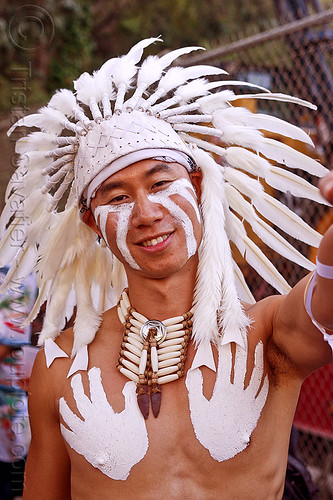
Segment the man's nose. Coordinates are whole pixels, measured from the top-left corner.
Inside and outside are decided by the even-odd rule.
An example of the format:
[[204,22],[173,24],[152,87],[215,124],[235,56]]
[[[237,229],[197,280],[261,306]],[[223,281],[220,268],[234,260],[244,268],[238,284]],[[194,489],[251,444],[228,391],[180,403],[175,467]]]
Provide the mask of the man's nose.
[[155,222],[161,220],[163,217],[163,207],[149,199],[145,194],[136,199],[133,209],[132,216],[132,221],[133,225],[137,227],[141,225],[151,225]]

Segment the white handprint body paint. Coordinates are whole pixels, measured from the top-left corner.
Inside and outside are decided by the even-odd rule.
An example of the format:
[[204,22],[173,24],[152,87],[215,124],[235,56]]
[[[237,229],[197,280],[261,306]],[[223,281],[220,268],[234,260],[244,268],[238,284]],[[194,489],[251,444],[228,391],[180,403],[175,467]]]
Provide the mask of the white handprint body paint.
[[64,398],[60,398],[59,405],[60,413],[67,427],[61,424],[61,431],[64,438],[72,449],[83,456],[93,466],[112,479],[119,480],[126,480],[133,466],[143,459],[148,449],[148,437],[144,419],[137,404],[136,391],[136,386],[134,382],[127,382],[124,387],[123,392],[125,399],[125,408],[121,413],[116,413],[108,402],[101,381],[100,369],[95,367],[88,371],[90,390],[90,400],[84,392],[81,375],[77,374],[72,379],[71,383],[77,408],[83,418],[82,420],[70,410]]
[[[244,388],[244,383],[247,366],[247,350],[237,345],[234,366],[234,379],[231,383],[232,363],[231,343],[220,347],[217,376],[212,397],[209,401],[203,394],[203,379],[199,367],[189,371],[186,379],[192,424],[198,441],[208,450],[213,459],[220,462],[230,459],[245,449],[249,445],[252,432],[256,427],[268,393],[268,377],[264,375],[263,343],[259,342],[256,348],[254,366],[248,387]],[[95,367],[88,371],[90,394],[90,399],[84,392],[81,374],[74,375],[71,382],[75,403],[82,418],[74,414],[63,397],[59,402],[60,413],[65,425],[61,424],[62,435],[72,449],[83,456],[93,466],[112,479],[119,480],[126,480],[132,468],[143,459],[148,449],[148,438],[146,424],[137,403],[135,382],[127,382],[122,392],[125,398],[125,409],[117,414],[108,402],[102,385],[100,369]]]
[[260,341],[255,349],[255,362],[249,385],[244,389],[247,360],[247,350],[237,345],[236,350],[233,384],[231,383],[232,361],[232,356],[230,343],[220,347],[219,354],[219,362],[216,381],[212,397],[209,401],[203,394],[203,378],[199,367],[187,373],[186,383],[188,391],[192,424],[197,438],[202,445],[207,449],[212,457],[219,462],[230,459],[242,451],[249,445],[251,435],[256,426],[267,398],[269,384],[267,374],[261,387],[264,372],[263,345]]
[[[188,254],[188,258],[195,254],[197,247],[197,243],[194,236],[192,221],[185,212],[175,202],[170,199],[171,195],[177,194],[183,197],[191,204],[195,211],[197,219],[200,223],[200,213],[196,201],[190,193],[188,189],[195,193],[193,186],[187,179],[179,179],[171,183],[168,188],[153,194],[147,196],[150,201],[161,205],[169,211],[171,215],[180,221],[184,230],[185,234]],[[128,264],[134,269],[140,270],[140,268],[132,256],[126,242],[130,217],[134,207],[134,203],[124,203],[117,205],[106,205],[98,206],[95,210],[95,219],[101,230],[104,240],[108,244],[106,229],[107,218],[109,213],[116,213],[118,217],[116,238],[116,242],[119,250]]]

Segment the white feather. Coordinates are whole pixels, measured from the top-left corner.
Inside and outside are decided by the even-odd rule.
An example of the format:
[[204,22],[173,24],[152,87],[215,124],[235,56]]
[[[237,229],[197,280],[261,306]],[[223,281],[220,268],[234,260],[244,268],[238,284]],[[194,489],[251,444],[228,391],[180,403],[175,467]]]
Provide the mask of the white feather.
[[224,158],[226,151],[231,148],[226,149],[213,143],[206,141],[202,140],[195,136],[190,136],[184,133],[180,132],[179,134],[180,136],[184,141],[185,142],[189,144],[194,144],[201,148],[202,149],[216,154]]
[[112,59],[101,66],[100,71],[108,76],[112,77],[114,83],[118,88],[123,85],[127,88],[131,85],[132,78],[133,78],[137,71],[136,65],[140,60],[142,56],[144,48],[156,41],[160,41],[160,38],[150,38],[141,41],[131,48],[127,54],[116,60]]
[[160,58],[164,68],[169,66],[175,60],[183,55],[187,54],[194,51],[201,50],[205,50],[205,48],[197,46],[188,46],[190,47],[186,47],[173,50],[164,55]]
[[252,229],[259,237],[263,242],[282,256],[311,271],[315,268],[314,264],[311,262],[298,251],[270,226],[257,215],[251,204],[247,202],[235,188],[227,184],[225,188],[228,201],[230,207],[251,225]]
[[41,307],[47,299],[49,292],[51,283],[49,282],[43,282],[39,284],[38,289],[38,295],[33,307],[30,312],[28,317],[26,319],[23,324],[23,326],[26,326],[32,322],[37,316],[39,312]]
[[95,78],[91,75],[85,71],[78,79],[74,81],[74,86],[77,95],[77,99],[89,107],[89,102],[91,97],[95,95],[96,91],[96,83]]
[[36,263],[37,257],[37,252],[35,247],[33,246],[24,245],[16,255],[14,260],[11,264],[8,272],[0,288],[0,293],[6,293],[7,288],[11,289],[14,284],[16,288],[18,284],[23,282],[26,277],[33,272]]
[[42,240],[45,236],[52,225],[54,221],[55,217],[55,213],[45,210],[34,220],[33,219],[27,228],[26,234],[27,244],[32,245],[39,245]]
[[209,92],[206,87],[207,80],[201,78],[192,81],[188,83],[177,88],[175,92],[175,96],[179,97],[186,102],[199,96],[205,95]]
[[271,285],[282,294],[288,293],[290,291],[290,287],[286,281],[260,249],[259,249],[247,235],[245,230],[240,220],[233,214],[231,214],[231,218],[234,232],[234,237],[233,241],[247,262],[265,281]]
[[164,93],[168,93],[171,89],[176,88],[183,84],[189,80],[196,79],[205,76],[221,74],[227,73],[220,68],[215,67],[206,65],[199,65],[195,66],[186,68],[178,67],[170,68],[161,79],[158,86],[158,89],[163,89]]
[[163,70],[163,66],[161,60],[158,56],[148,56],[143,62],[138,72],[137,81],[137,87],[142,86],[146,89],[150,85],[155,82],[159,79],[161,75]]
[[77,302],[77,309],[74,327],[74,340],[72,352],[72,356],[74,356],[82,346],[90,344],[94,338],[101,322],[101,316],[93,306],[91,294],[91,277],[89,271],[89,259],[78,259],[75,277],[75,291]]
[[305,198],[315,201],[322,204],[328,204],[326,200],[321,196],[319,189],[301,177],[292,173],[285,169],[271,165],[265,176],[265,179],[268,184],[274,188],[285,193],[290,192],[293,196]]
[[260,146],[260,152],[266,157],[276,161],[291,168],[300,169],[319,177],[325,176],[330,171],[315,160],[283,143],[272,139],[264,138],[263,142]]
[[263,216],[275,224],[288,234],[312,246],[318,247],[321,239],[320,234],[315,231],[291,210],[280,202],[264,192],[263,186],[257,181],[251,178],[242,172],[237,171],[227,166],[224,171],[224,176],[226,180],[247,197],[249,197],[254,205]]
[[280,93],[257,93],[255,94],[250,94],[236,95],[229,101],[233,101],[241,99],[269,99],[267,100],[286,102],[297,104],[307,107],[316,111],[317,107],[309,102],[296,97]]
[[222,80],[224,81],[211,82],[207,84],[207,89],[210,90],[221,87],[226,86],[245,86],[262,90],[270,94],[269,90],[256,84],[253,84],[249,82],[234,80]]
[[83,112],[82,108],[80,108],[77,102],[74,93],[67,89],[61,89],[55,93],[49,102],[48,106],[57,110],[69,117],[74,117],[76,110],[80,109],[81,112]]
[[38,345],[40,346],[44,345],[44,343],[46,339],[50,339],[54,340],[59,334],[60,332],[58,327],[50,322],[48,318],[47,311],[48,305],[47,303],[46,312],[44,318],[43,327],[38,339]]
[[163,41],[160,36],[156,38],[152,37],[150,38],[144,39],[135,44],[124,57],[125,57],[132,60],[136,63],[135,64],[139,62],[142,56],[144,49],[148,47],[150,45],[156,42],[161,42]]
[[195,101],[199,104],[199,108],[202,113],[211,113],[215,112],[220,109],[224,109],[225,108],[230,107],[229,102],[231,98],[235,96],[234,92],[230,90],[225,90],[220,92],[208,95],[200,98]]
[[47,151],[57,147],[57,135],[48,134],[43,132],[34,132],[21,138],[16,142],[15,149],[16,153],[21,154],[31,151]]
[[53,225],[48,230],[47,236],[41,241],[40,248],[41,258],[38,265],[38,269],[41,275],[42,279],[47,281],[53,278],[61,267],[68,264],[64,260],[65,256],[69,258],[68,254],[72,254],[72,260],[74,259],[77,252],[75,245],[77,239],[77,224],[76,220],[77,214],[77,208],[73,207],[67,211],[54,215]]
[[[247,172],[256,177],[266,177],[270,167],[270,164],[267,160],[252,152],[240,147],[229,147],[223,150],[223,155],[227,164],[235,168],[243,170]],[[217,154],[221,154],[221,151],[217,153]]]
[[92,279],[95,284],[98,285],[99,297],[96,307],[99,312],[104,312],[108,303],[109,303],[111,291],[112,273],[113,263],[112,254],[108,247],[103,244],[96,244],[94,263],[93,269],[91,270],[92,274]]
[[36,127],[40,128],[44,132],[59,135],[64,127],[64,122],[68,122],[64,114],[59,111],[58,110],[46,107],[42,107],[38,113],[26,116],[22,118],[12,126],[9,130],[7,134],[10,135],[16,127],[21,126],[32,127]]
[[37,196],[30,196],[24,199],[19,211],[14,213],[13,214],[13,218],[0,240],[0,266],[6,265],[14,259],[18,251],[25,241],[27,230],[31,221],[37,221],[41,216],[47,212],[47,205],[49,202],[49,196],[41,195]]
[[48,300],[48,305],[46,313],[46,319],[60,331],[65,327],[66,321],[66,313],[65,309],[67,304],[67,300],[72,288],[75,277],[75,270],[74,266],[67,266],[60,269],[53,281]]
[[220,127],[223,123],[223,128],[226,128],[230,125],[240,125],[247,126],[258,129],[265,130],[282,135],[287,136],[293,139],[301,141],[313,146],[313,143],[310,137],[300,128],[276,117],[252,112],[245,108],[239,107],[229,107],[229,108],[216,111],[213,115],[213,120],[215,115],[219,116]]
[[245,332],[248,322],[237,296],[233,274],[233,267],[230,247],[225,230],[224,206],[221,195],[223,188],[223,181],[221,171],[212,158],[206,153],[198,149],[192,151],[198,166],[204,171],[203,179],[201,205],[204,223],[203,228],[204,232],[202,241],[199,251],[199,263],[194,301],[194,319],[193,334],[196,344],[212,340],[217,342],[218,329],[217,324],[217,311],[222,317],[222,335],[227,331],[236,331],[240,334]]
[[188,123],[175,123],[173,126],[174,130],[187,132],[206,135],[211,136],[220,137],[223,135],[223,131],[219,129],[206,126],[204,126]]
[[263,143],[264,138],[262,133],[258,130],[252,127],[245,126],[240,124],[235,124],[230,122],[226,124],[222,112],[214,112],[212,118],[212,122],[215,128],[216,128],[224,132],[221,138],[222,142],[228,144],[235,144],[240,145],[244,147],[253,149],[257,150],[261,148]]
[[[22,233],[22,221],[18,218],[14,218],[7,230],[5,231],[0,240],[0,268],[6,265],[14,259],[24,241],[24,233]],[[21,239],[21,234],[23,235]],[[19,241],[15,240],[19,239]]]
[[239,297],[243,302],[251,304],[254,304],[256,301],[246,282],[244,277],[243,274],[238,266],[234,260],[233,268],[234,266],[234,272],[236,280],[236,289]]

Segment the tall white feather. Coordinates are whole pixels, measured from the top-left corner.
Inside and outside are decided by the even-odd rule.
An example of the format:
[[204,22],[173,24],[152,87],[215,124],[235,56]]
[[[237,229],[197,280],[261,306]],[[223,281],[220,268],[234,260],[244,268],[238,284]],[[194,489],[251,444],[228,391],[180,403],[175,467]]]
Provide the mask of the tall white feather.
[[234,272],[236,280],[236,289],[239,297],[241,301],[246,303],[253,304],[256,302],[256,301],[246,282],[246,281],[239,267],[234,260]]
[[234,107],[230,106],[229,108],[219,110],[213,113],[213,121],[217,116],[219,119],[219,127],[225,129],[232,125],[240,125],[268,131],[292,138],[293,139],[301,141],[313,146],[313,143],[309,135],[307,134],[300,128],[276,117],[258,113],[259,114],[253,113],[248,109],[240,107]]
[[224,176],[226,180],[242,193],[246,196],[250,198],[254,205],[263,216],[278,226],[288,234],[314,247],[318,247],[321,240],[321,235],[304,222],[299,216],[280,202],[265,192],[263,187],[260,182],[250,178],[239,170],[238,172],[227,166],[224,171]]
[[165,67],[169,66],[173,61],[182,55],[200,49],[199,47],[186,47],[172,51],[165,55],[159,58],[158,56],[148,56],[143,62],[138,72],[137,81],[137,88],[134,94],[126,103],[126,107],[135,108],[144,91],[152,84],[159,80]]
[[297,104],[315,110],[318,108],[315,105],[309,102],[296,97],[280,93],[259,93],[254,94],[250,94],[234,95],[235,96],[229,100],[233,101],[241,99],[262,99],[266,100],[266,99],[275,101],[286,102]]
[[26,116],[17,121],[9,130],[6,135],[10,135],[16,127],[21,126],[32,127],[36,127],[40,128],[44,132],[59,135],[64,128],[70,123],[64,114],[57,110],[48,107],[44,107],[39,110],[39,113],[34,114]]
[[315,160],[283,143],[275,140],[274,139],[264,138],[263,143],[260,144],[260,152],[268,158],[276,161],[291,168],[297,169],[301,169],[315,176],[322,177],[330,171]]
[[72,357],[76,354],[80,348],[91,343],[95,337],[97,331],[101,323],[101,316],[94,307],[91,294],[92,278],[91,280],[90,266],[94,263],[91,259],[91,255],[87,254],[84,259],[78,259],[75,276],[75,283],[74,283],[77,302],[77,310],[74,325],[74,340],[72,352]]
[[118,90],[116,100],[114,107],[115,110],[121,110],[123,105],[125,94],[127,90],[130,86],[137,71],[136,65],[140,60],[142,56],[144,48],[145,48],[156,41],[160,41],[160,38],[150,38],[141,41],[131,48],[129,52],[126,55],[118,58],[115,63],[114,59],[103,64],[100,70],[103,73],[112,78],[113,81]]
[[230,215],[231,224],[233,225],[233,234],[232,239],[242,255],[250,266],[257,271],[260,276],[282,294],[288,293],[291,289],[289,285],[286,281],[260,249],[247,235],[242,223],[232,212]]
[[247,202],[235,188],[228,184],[226,184],[225,191],[230,208],[237,213],[250,224],[253,230],[264,243],[284,257],[311,271],[315,268],[315,265],[305,257],[298,251],[270,226],[257,215],[251,204]]
[[220,74],[226,73],[222,69],[211,66],[201,65],[187,68],[177,67],[170,68],[161,79],[155,92],[145,101],[140,105],[145,109],[154,104],[159,99],[169,92],[169,91],[182,85],[189,80],[198,78],[204,76]]
[[199,107],[202,113],[212,113],[218,110],[230,107],[229,103],[235,95],[233,91],[229,90],[225,90],[220,92],[208,95],[200,98],[196,101],[199,105]]
[[[199,262],[196,287],[194,297],[194,313],[193,336],[196,345],[212,341],[216,343],[221,333],[222,339],[232,332],[241,340],[249,323],[237,295],[233,273],[233,264],[229,242],[225,226],[225,207],[223,201],[223,178],[219,167],[210,155],[196,147],[192,151],[198,166],[202,169],[203,173],[201,205],[203,217],[203,236],[201,245],[199,249]],[[216,322],[219,317],[219,326]]]

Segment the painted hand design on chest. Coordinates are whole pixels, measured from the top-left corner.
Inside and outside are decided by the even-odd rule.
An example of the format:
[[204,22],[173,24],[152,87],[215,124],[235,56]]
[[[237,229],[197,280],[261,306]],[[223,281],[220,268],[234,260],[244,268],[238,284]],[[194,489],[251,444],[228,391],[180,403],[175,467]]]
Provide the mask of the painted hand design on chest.
[[64,398],[60,399],[59,404],[60,414],[66,426],[61,423],[61,433],[71,448],[83,456],[93,466],[112,479],[119,480],[126,480],[132,467],[144,457],[148,448],[148,438],[145,423],[137,404],[136,391],[136,386],[134,382],[127,382],[124,387],[123,392],[125,399],[125,409],[119,413],[114,412],[107,400],[101,381],[100,369],[95,367],[88,371],[90,394],[90,400],[84,392],[81,375],[77,374],[72,379],[71,384],[77,408],[84,419],[81,419],[71,411]]
[[231,384],[232,358],[230,343],[220,347],[218,373],[212,397],[209,401],[203,394],[203,378],[199,367],[189,372],[186,381],[189,397],[192,424],[198,440],[209,452],[212,457],[219,462],[230,459],[242,451],[249,445],[251,435],[256,426],[267,397],[269,384],[267,375],[263,378],[264,367],[263,352],[263,344],[259,342],[255,351],[255,361],[249,385],[244,389],[244,382],[246,373],[247,351],[237,345],[234,368],[234,380]]
[[[181,224],[185,233],[188,256],[188,258],[194,255],[197,249],[197,243],[194,234],[192,222],[190,218],[175,201],[171,200],[170,196],[177,194],[183,197],[191,204],[195,211],[198,221],[200,221],[200,215],[197,203],[189,191],[195,192],[191,183],[186,179],[181,178],[175,181],[166,189],[146,196],[152,203],[156,203],[162,206],[168,210],[174,218],[178,220]],[[104,205],[98,206],[95,210],[95,219],[101,230],[104,240],[108,244],[106,229],[107,219],[109,213],[116,213],[118,217],[116,238],[116,242],[119,250],[128,264],[134,269],[140,270],[140,268],[132,256],[126,242],[130,219],[134,206],[134,202],[130,203],[125,203],[117,205]]]

